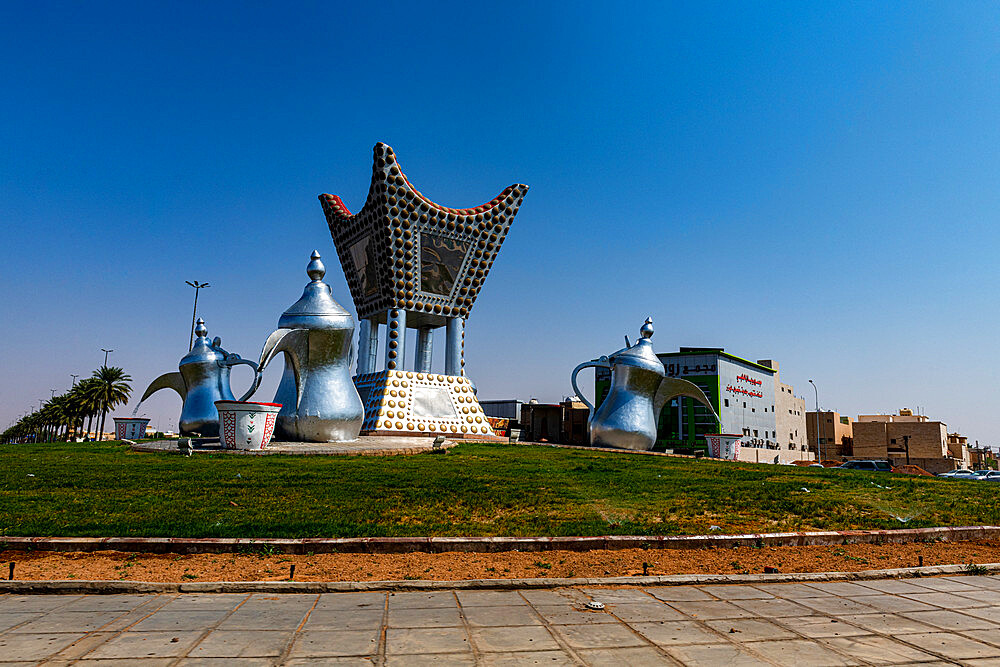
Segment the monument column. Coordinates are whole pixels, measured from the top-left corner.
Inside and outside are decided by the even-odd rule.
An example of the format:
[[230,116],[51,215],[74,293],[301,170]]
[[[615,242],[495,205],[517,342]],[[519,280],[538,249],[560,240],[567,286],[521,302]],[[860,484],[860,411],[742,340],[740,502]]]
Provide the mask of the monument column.
[[430,327],[421,327],[418,331],[417,335],[415,369],[416,372],[431,373],[433,350],[433,329]]
[[445,374],[453,376],[462,376],[464,373],[464,319],[460,317],[453,317],[448,319],[447,324],[445,362]]
[[405,352],[406,310],[394,309],[388,310],[387,318],[386,370],[404,370]]
[[366,318],[360,320],[359,331],[357,373],[359,375],[374,373],[376,369],[378,344],[378,323]]

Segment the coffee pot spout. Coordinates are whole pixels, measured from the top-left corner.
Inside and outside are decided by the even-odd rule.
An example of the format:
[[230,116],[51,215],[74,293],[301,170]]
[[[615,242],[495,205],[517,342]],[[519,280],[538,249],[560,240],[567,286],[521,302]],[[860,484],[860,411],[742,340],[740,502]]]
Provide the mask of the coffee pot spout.
[[162,389],[169,388],[177,392],[183,401],[187,396],[187,388],[181,372],[174,372],[166,373],[153,380],[146,389],[139,402],[141,403],[154,393]]
[[670,400],[681,396],[692,398],[706,407],[713,416],[715,420],[721,424],[721,420],[703,390],[690,381],[678,378],[664,377],[660,382],[653,400],[654,415],[659,415],[663,408]]

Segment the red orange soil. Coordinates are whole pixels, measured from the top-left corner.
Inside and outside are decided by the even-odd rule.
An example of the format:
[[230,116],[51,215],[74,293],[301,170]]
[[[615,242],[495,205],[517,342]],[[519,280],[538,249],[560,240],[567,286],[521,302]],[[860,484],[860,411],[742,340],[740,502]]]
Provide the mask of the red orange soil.
[[1000,563],[1000,541],[899,544],[715,549],[617,550],[478,553],[336,554],[291,555],[219,554],[144,554],[109,551],[82,553],[0,551],[0,577],[6,578],[9,562],[14,561],[16,580],[70,579],[87,580],[131,580],[156,582],[288,580],[290,565],[295,564],[295,581],[368,581],[413,579],[450,580],[543,577],[596,577],[648,575],[711,573],[762,573],[767,565],[784,573],[868,570],[918,566],[921,556],[923,565]]

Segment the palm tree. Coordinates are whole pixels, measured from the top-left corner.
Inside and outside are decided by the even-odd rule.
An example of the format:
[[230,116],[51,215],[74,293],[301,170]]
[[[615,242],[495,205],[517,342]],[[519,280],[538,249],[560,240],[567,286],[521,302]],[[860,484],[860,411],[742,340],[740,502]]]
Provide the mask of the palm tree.
[[92,378],[96,380],[96,392],[100,402],[101,419],[98,433],[102,436],[104,432],[104,427],[108,411],[113,409],[119,405],[127,403],[131,392],[131,377],[125,373],[123,368],[103,366],[93,372]]

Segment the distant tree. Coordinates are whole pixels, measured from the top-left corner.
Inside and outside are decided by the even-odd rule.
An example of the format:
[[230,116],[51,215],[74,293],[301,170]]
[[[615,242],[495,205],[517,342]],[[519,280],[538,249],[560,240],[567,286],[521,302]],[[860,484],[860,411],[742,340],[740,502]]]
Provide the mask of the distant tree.
[[113,367],[103,366],[93,372],[92,379],[97,380],[96,386],[99,387],[96,391],[100,401],[100,422],[98,433],[103,436],[107,413],[119,405],[127,403],[131,392],[131,378],[121,367]]

